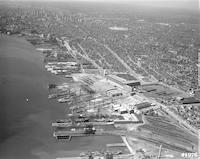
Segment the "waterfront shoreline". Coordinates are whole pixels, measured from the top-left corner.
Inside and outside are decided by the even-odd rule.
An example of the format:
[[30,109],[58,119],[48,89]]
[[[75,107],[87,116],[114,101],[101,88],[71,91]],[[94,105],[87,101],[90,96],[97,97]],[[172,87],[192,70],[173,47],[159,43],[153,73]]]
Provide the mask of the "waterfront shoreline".
[[[35,51],[35,47],[22,38],[15,37],[4,35],[2,35],[0,41],[1,48],[4,55],[0,55],[0,59],[2,60],[1,65],[4,69],[0,76],[1,80],[2,92],[4,99],[1,99],[1,122],[4,127],[0,129],[5,133],[0,137],[2,138],[0,146],[0,158],[8,159],[13,158],[28,159],[45,158],[53,158],[65,156],[72,157],[83,151],[88,151],[88,149],[94,150],[101,150],[107,143],[116,142],[121,142],[120,137],[106,137],[78,138],[74,139],[69,143],[58,143],[52,136],[51,122],[55,120],[66,116],[66,105],[57,103],[58,102],[48,100],[48,88],[47,90],[48,83],[61,83],[64,81],[63,77],[53,75],[44,70],[42,55],[38,52]],[[26,98],[29,98],[29,103],[26,102]],[[96,145],[97,142],[100,145]]]

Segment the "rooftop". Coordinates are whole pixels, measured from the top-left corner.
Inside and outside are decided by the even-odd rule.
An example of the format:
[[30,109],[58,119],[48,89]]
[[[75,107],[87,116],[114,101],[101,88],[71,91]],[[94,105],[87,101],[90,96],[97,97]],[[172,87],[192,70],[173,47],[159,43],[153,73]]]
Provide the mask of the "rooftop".
[[129,74],[116,74],[116,76],[117,76],[126,80],[126,81],[130,81],[137,80],[135,77]]
[[112,81],[113,79],[115,83],[117,81],[123,84],[127,84],[137,82],[139,82],[139,80],[138,80],[134,77],[132,75],[125,73],[126,74],[119,73],[121,74],[113,74],[106,76],[112,79]]

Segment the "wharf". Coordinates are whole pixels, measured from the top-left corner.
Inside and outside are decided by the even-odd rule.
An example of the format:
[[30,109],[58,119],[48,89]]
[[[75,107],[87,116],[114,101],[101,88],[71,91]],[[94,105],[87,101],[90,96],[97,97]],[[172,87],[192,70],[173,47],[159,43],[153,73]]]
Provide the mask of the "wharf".
[[79,137],[88,136],[101,136],[114,135],[119,136],[124,134],[125,136],[125,131],[120,131],[116,130],[112,131],[105,131],[101,129],[97,129],[95,132],[95,133],[88,134],[84,133],[86,131],[82,130],[68,131],[58,131],[53,133],[53,134],[54,137],[63,136]]
[[114,143],[110,144],[107,144],[106,147],[126,147],[126,144],[124,143]]
[[143,121],[139,121],[127,120],[114,120],[114,124],[136,124],[143,123]]
[[72,106],[68,109],[74,110],[72,111],[81,110],[85,110],[83,111],[93,108],[94,109],[95,108],[99,108],[99,106],[102,106],[102,108],[105,108],[105,106],[108,107],[112,102],[113,101],[108,101],[106,102],[97,103],[90,105],[92,104],[86,103],[84,103],[84,104],[80,106],[81,105],[77,106]]
[[52,123],[52,127],[70,127],[72,124],[73,123]]
[[76,124],[68,123],[52,123],[52,127],[72,127],[70,126],[74,127],[73,126],[83,127],[87,125],[99,126],[110,125],[114,125],[114,122],[84,122],[80,123],[74,123]]
[[58,157],[60,158],[55,158],[58,159],[88,159],[88,157]]
[[153,134],[143,133],[145,132],[139,133],[134,131],[128,132],[130,131],[120,130],[105,131],[101,129],[97,129],[94,134],[86,134],[85,135],[84,130],[68,131],[58,131],[53,133],[54,137],[59,138],[57,137],[68,136],[72,137],[95,136],[106,136],[110,135],[117,136],[125,136],[134,137],[140,140],[145,141],[152,144],[153,145],[160,145],[161,142],[164,148],[180,152],[194,152],[194,150],[192,147],[192,145],[186,147],[183,145],[178,144],[180,143],[175,143],[169,142],[165,140],[160,139],[159,136],[151,135]]
[[52,123],[52,127],[64,127],[62,128],[67,127],[71,127],[75,126],[80,127],[85,127],[86,125],[101,126],[111,125],[120,124],[138,124],[143,123],[143,121],[139,121],[125,120],[113,120],[115,121],[101,122],[86,122],[74,123],[74,125],[71,121],[71,123]]
[[[113,159],[128,159],[133,157],[133,155],[131,154],[124,154],[120,155],[116,155],[116,157],[114,154]],[[65,157],[55,158],[58,159],[88,159],[88,155],[87,157]],[[105,157],[101,156],[94,156],[94,159],[105,159]]]

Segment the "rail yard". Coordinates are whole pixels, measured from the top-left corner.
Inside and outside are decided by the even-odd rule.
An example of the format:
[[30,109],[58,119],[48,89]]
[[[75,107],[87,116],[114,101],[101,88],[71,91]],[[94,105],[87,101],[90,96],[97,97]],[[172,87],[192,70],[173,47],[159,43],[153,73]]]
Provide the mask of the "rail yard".
[[[198,43],[194,41],[198,38],[195,33],[198,29],[196,24],[191,25],[188,21],[183,18],[184,23],[180,23],[176,18],[163,18],[172,23],[163,23],[137,17],[133,18],[126,18],[119,13],[118,17],[114,17],[113,13],[109,16],[99,11],[91,14],[73,13],[59,10],[52,11],[51,9],[39,6],[39,7],[24,9],[23,5],[19,8],[12,7],[1,10],[6,16],[0,16],[3,25],[0,28],[1,34],[13,35],[24,38],[36,47],[37,53],[43,54],[44,69],[53,76],[59,76],[67,82],[59,83],[49,83],[48,88],[48,101],[62,103],[66,108],[65,116],[61,116],[54,121],[50,121],[49,127],[52,127],[52,137],[55,142],[69,142],[75,138],[83,138],[99,136],[120,136],[124,143],[111,143],[107,144],[104,151],[86,152],[77,155],[79,159],[92,158],[102,158],[134,159],[158,159],[165,158],[184,159],[183,153],[196,153],[198,150],[198,129],[200,125],[200,101],[194,95],[194,91],[198,86],[195,77],[197,76],[196,57],[190,57],[189,52],[196,52]],[[178,35],[183,32],[187,35],[179,39]],[[26,23],[30,25],[24,27]]]
[[[161,144],[163,150],[181,154],[184,152],[196,152],[198,143],[197,140],[197,135],[195,132],[187,130],[184,126],[172,118],[164,111],[163,104],[167,107],[169,103],[160,103],[159,99],[167,99],[171,97],[176,98],[181,96],[186,97],[186,94],[174,91],[168,87],[156,84],[141,85],[138,79],[131,74],[105,74],[105,72],[96,68],[98,73],[86,73],[80,63],[74,64],[79,66],[81,72],[75,73],[71,72],[70,75],[74,82],[73,83],[65,83],[50,90],[49,99],[64,103],[71,111],[67,118],[57,120],[52,122],[53,131],[53,136],[57,140],[65,140],[69,142],[75,137],[114,135],[124,137],[131,142],[131,138],[133,138],[141,143],[144,142],[158,150]],[[126,154],[136,155],[137,151],[130,144],[126,143],[127,149],[131,149]],[[113,151],[112,154],[117,153]],[[154,93],[157,89],[158,91]]]
[[[158,82],[145,83],[141,81],[140,76],[132,72],[122,73],[110,73],[103,69],[94,65],[95,61],[84,56],[77,58],[80,55],[77,50],[73,50],[65,41],[65,45],[68,49],[67,56],[72,56],[73,51],[73,62],[51,62],[45,61],[45,68],[53,74],[63,76],[66,78],[71,79],[71,83],[64,83],[61,85],[52,84],[56,87],[49,88],[49,100],[56,100],[61,103],[65,103],[71,112],[65,118],[52,121],[53,132],[53,136],[57,141],[65,140],[69,142],[75,137],[100,136],[107,136],[112,135],[117,136],[121,136],[128,150],[124,155],[134,155],[137,159],[138,150],[131,145],[132,139],[136,140],[141,144],[145,141],[149,146],[153,146],[156,150],[154,154],[151,154],[151,158],[157,158],[158,151],[162,145],[162,151],[167,155],[173,154],[174,157],[184,152],[195,153],[197,150],[198,141],[197,140],[197,130],[194,128],[190,129],[190,124],[183,122],[177,120],[179,120],[174,112],[170,110],[172,104],[180,105],[180,99],[186,98],[190,98],[190,95],[180,90],[172,88]],[[119,157],[116,151],[112,151],[115,157]],[[86,62],[80,62],[84,60]]]

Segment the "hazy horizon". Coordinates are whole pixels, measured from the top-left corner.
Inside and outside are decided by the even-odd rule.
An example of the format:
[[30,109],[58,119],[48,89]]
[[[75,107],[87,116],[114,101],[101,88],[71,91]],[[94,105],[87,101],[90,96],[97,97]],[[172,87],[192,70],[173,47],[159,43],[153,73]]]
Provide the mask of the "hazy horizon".
[[199,8],[199,0],[165,0],[122,0],[124,1],[120,0],[0,0],[2,2],[86,2],[97,3],[95,2],[102,3],[120,3],[124,4],[131,3],[135,3],[144,5],[149,6],[157,7],[180,8],[197,8],[195,9]]

